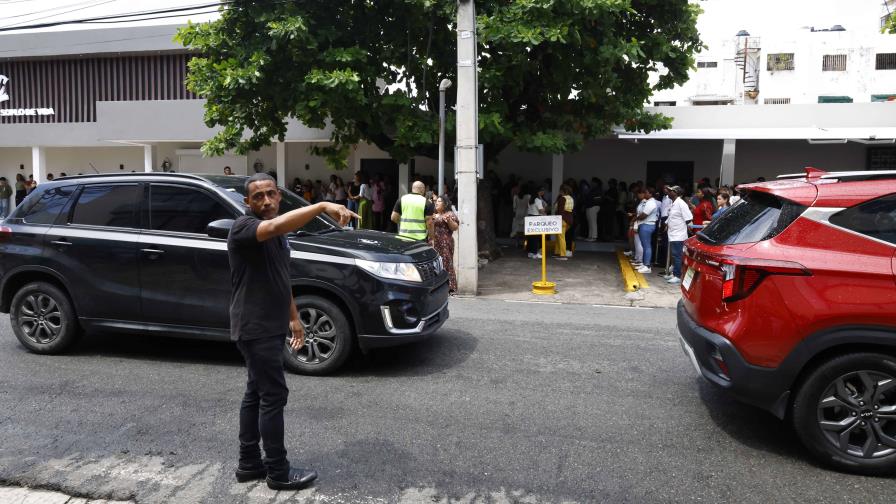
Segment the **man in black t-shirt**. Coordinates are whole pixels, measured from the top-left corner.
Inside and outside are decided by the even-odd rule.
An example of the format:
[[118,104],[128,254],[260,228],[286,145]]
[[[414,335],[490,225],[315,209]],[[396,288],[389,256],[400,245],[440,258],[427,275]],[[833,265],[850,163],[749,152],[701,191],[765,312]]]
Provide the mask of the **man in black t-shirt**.
[[[289,274],[290,248],[285,235],[298,229],[322,213],[327,213],[343,226],[355,215],[343,206],[325,202],[300,208],[278,216],[281,196],[274,179],[267,174],[259,173],[247,179],[245,201],[250,210],[234,222],[228,238],[228,251],[231,269],[232,292],[230,310],[231,339],[235,341],[246,362],[248,373],[247,387],[240,410],[240,450],[239,465],[234,474],[239,482],[266,478],[267,486],[275,490],[296,490],[304,487],[318,477],[315,471],[291,467],[286,457],[283,411],[287,401],[288,392],[283,369],[283,354],[285,339],[289,333],[291,347],[296,350],[304,346],[304,331],[292,295]],[[265,457],[262,461],[259,441],[264,443]]]

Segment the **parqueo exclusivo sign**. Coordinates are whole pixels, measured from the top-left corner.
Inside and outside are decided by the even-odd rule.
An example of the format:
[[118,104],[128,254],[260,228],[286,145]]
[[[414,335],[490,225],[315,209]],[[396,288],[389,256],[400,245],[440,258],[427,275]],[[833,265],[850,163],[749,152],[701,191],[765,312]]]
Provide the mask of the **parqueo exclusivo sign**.
[[524,221],[525,225],[525,235],[556,234],[562,234],[562,217],[558,215],[553,216],[527,216]]

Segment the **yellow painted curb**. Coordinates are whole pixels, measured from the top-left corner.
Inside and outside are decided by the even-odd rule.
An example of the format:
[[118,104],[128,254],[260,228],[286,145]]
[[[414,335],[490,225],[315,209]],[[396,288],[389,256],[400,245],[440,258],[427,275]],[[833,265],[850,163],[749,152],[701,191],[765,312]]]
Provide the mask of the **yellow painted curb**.
[[628,259],[624,254],[622,250],[617,250],[617,257],[620,267],[625,290],[630,292],[649,287],[648,283],[644,276],[633,268]]

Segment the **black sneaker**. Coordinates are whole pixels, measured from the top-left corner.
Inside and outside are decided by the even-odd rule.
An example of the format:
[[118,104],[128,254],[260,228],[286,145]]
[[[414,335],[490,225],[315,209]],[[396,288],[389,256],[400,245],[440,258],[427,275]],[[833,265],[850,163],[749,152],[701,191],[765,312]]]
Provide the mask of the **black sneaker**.
[[291,467],[286,481],[282,481],[278,478],[273,480],[271,476],[267,476],[266,481],[269,488],[273,490],[298,490],[304,488],[316,479],[318,475],[316,471],[308,469],[297,468]]
[[238,482],[244,482],[266,478],[267,474],[267,470],[262,466],[254,468],[248,468],[238,467],[235,471],[235,475]]

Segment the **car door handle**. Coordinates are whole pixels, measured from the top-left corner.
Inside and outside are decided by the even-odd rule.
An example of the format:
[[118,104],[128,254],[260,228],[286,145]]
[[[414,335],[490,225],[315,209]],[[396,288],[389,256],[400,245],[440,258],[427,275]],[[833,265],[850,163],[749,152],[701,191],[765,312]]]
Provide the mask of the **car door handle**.
[[141,252],[147,255],[152,259],[154,259],[159,256],[165,253],[164,252],[163,250],[162,250],[150,248],[143,248],[145,249],[140,249]]
[[63,239],[64,240],[56,240],[49,242],[53,245],[58,246],[68,246],[72,245],[72,243]]

